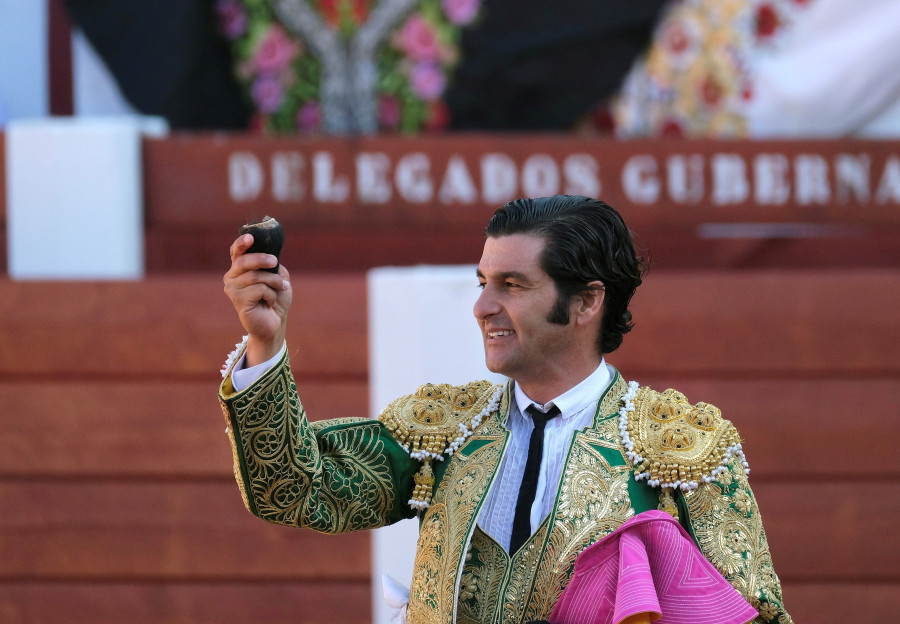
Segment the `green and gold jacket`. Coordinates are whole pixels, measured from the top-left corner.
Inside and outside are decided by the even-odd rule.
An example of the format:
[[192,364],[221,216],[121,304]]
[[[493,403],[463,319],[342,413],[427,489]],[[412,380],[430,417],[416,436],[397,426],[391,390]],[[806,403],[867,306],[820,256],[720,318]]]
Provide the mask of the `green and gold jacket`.
[[510,407],[510,388],[483,381],[460,386],[426,385],[389,405],[378,419],[356,418],[309,422],[302,408],[286,356],[246,390],[235,392],[228,373],[219,392],[234,456],[235,476],[248,511],[267,521],[334,534],[379,527],[419,514],[420,532],[407,616],[410,624],[514,624],[548,617],[570,577],[578,554],[639,512],[657,508],[671,512],[685,526],[705,556],[760,612],[757,622],[791,623],[782,606],[780,583],[774,571],[757,505],[749,486],[737,432],[715,407],[702,403],[692,405],[674,389],[660,393],[625,383],[618,373],[598,403],[593,425],[575,434],[565,464],[554,509],[523,547],[512,556],[476,526],[476,520],[502,461],[509,434],[504,424]]

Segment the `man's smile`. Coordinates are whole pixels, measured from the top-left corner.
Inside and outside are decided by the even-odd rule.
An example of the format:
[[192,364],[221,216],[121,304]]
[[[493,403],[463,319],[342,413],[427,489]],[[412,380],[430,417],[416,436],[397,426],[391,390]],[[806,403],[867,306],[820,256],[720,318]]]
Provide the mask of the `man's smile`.
[[493,339],[508,336],[515,334],[514,330],[500,330],[496,331],[491,331],[487,332],[488,339]]

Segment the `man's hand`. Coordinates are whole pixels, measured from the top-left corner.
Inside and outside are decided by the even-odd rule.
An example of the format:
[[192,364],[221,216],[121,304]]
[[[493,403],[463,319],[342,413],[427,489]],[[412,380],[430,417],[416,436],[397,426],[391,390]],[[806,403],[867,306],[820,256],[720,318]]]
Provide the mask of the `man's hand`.
[[277,265],[278,261],[274,256],[266,254],[244,254],[253,242],[253,235],[245,234],[237,238],[230,247],[231,267],[224,277],[224,291],[234,305],[245,331],[249,334],[246,365],[254,366],[274,357],[280,350],[284,341],[287,316],[292,300],[292,291],[287,270],[282,265],[277,274],[263,270]]

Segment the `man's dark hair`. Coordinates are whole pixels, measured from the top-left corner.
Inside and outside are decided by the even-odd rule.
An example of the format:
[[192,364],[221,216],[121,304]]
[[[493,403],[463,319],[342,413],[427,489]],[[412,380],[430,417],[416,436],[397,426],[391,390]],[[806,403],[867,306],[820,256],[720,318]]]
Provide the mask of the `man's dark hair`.
[[616,210],[602,201],[586,197],[559,195],[550,197],[514,200],[499,208],[484,231],[489,238],[517,234],[540,236],[546,240],[540,259],[541,267],[555,281],[558,297],[547,321],[564,325],[569,323],[569,303],[572,297],[590,288],[589,282],[602,281],[605,292],[601,328],[597,343],[598,352],[602,354],[612,352],[620,346],[624,336],[633,326],[629,303],[637,287],[641,284],[645,266],[644,261],[637,255],[631,233]]

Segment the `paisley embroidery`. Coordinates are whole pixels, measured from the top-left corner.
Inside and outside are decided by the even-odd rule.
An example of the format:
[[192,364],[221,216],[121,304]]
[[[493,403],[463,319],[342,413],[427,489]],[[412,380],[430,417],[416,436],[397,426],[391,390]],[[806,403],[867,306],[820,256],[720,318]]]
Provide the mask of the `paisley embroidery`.
[[703,485],[695,491],[684,494],[693,533],[703,554],[760,613],[756,621],[788,624],[793,621],[784,610],[779,579],[775,573],[759,511],[751,490],[742,464],[734,458],[728,466],[728,472],[715,482]]
[[366,419],[331,421],[310,425],[298,398],[289,367],[286,361],[244,392],[222,403],[227,415],[234,418],[234,441],[236,458],[244,467],[236,471],[249,508],[263,518],[275,523],[308,527],[328,534],[383,526],[387,522],[394,504],[393,480],[379,423]]

